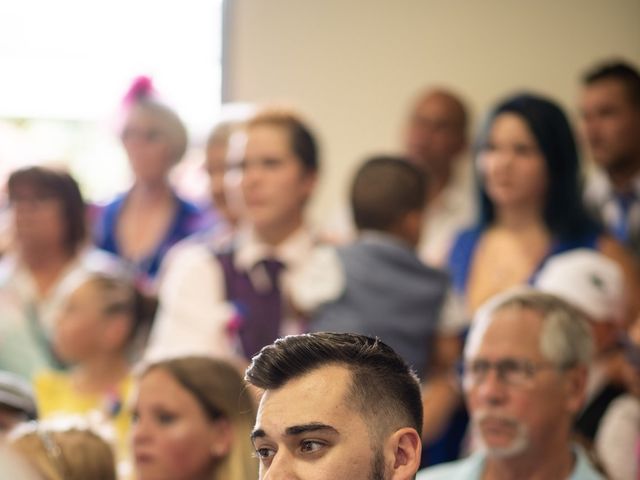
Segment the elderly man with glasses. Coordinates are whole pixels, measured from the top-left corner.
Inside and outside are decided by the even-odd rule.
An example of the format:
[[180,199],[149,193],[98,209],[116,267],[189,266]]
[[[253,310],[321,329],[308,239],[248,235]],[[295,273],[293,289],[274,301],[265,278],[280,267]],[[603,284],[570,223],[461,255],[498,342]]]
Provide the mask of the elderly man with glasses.
[[581,449],[571,443],[571,430],[574,416],[579,412],[585,397],[587,370],[593,352],[593,343],[588,324],[574,309],[558,298],[526,288],[520,288],[496,297],[481,309],[474,320],[465,348],[463,384],[475,434],[480,446],[477,452],[465,459],[429,469],[419,474],[418,480],[495,479],[515,479],[522,480],[545,479],[593,480],[602,478],[592,467]]

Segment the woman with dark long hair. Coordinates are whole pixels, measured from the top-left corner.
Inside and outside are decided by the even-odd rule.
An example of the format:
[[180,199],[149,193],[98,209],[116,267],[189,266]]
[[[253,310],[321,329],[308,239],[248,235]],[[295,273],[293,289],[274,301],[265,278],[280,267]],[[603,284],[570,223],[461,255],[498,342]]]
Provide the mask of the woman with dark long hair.
[[550,100],[533,94],[521,94],[504,100],[491,112],[479,140],[476,166],[480,199],[480,217],[476,227],[461,234],[454,245],[449,264],[455,288],[465,297],[468,313],[472,313],[486,300],[495,294],[516,285],[530,282],[548,258],[556,254],[576,248],[595,248],[618,262],[625,271],[627,284],[631,288],[638,285],[638,274],[631,256],[589,216],[582,202],[582,188],[579,160],[575,140],[568,121],[560,107]]

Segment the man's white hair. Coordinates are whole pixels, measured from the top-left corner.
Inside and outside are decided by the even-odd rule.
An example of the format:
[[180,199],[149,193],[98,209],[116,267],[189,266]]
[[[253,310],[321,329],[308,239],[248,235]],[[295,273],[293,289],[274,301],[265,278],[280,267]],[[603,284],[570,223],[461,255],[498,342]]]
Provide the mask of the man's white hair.
[[594,346],[591,330],[589,324],[580,312],[563,300],[551,294],[541,292],[529,287],[517,287],[491,298],[478,311],[474,319],[464,350],[464,357],[469,358],[477,351],[486,331],[499,311],[513,308],[529,310],[539,313],[543,321],[539,342],[541,354],[559,369],[565,369],[580,365],[588,366],[593,356]]

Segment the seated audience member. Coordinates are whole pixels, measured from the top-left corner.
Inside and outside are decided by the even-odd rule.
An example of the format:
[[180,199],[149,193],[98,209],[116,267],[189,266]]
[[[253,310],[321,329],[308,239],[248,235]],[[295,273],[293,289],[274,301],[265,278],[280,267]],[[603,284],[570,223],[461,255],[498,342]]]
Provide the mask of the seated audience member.
[[72,480],[76,479],[107,480],[116,480],[116,470],[113,453],[108,442],[89,428],[82,428],[72,427],[64,429],[44,423],[31,422],[17,427],[10,435],[10,445],[12,449],[23,457],[38,474],[38,478],[45,480]]
[[5,434],[18,424],[22,422],[35,419],[37,414],[33,393],[30,384],[20,377],[9,372],[0,371],[0,441]]
[[401,157],[373,157],[357,171],[351,190],[351,205],[359,236],[354,243],[337,249],[321,247],[311,259],[306,278],[297,278],[292,289],[292,302],[310,314],[309,330],[358,333],[379,338],[390,346],[423,378],[433,355],[433,346],[448,285],[448,279],[445,273],[424,265],[416,255],[415,249],[419,239],[426,198],[426,184],[424,174]]
[[206,148],[205,168],[209,179],[210,202],[209,207],[205,209],[207,218],[204,222],[205,226],[200,230],[174,245],[164,257],[158,277],[158,282],[162,281],[163,272],[169,270],[173,258],[180,257],[179,251],[195,243],[208,243],[212,249],[217,245],[223,245],[228,242],[238,226],[242,212],[242,204],[241,195],[237,182],[230,181],[227,174],[231,167],[238,164],[237,155],[241,155],[242,146],[237,145],[242,142],[233,139],[243,139],[241,134],[243,122],[238,114],[230,119],[220,121],[213,129],[208,138]]
[[151,336],[148,359],[178,353],[193,352],[234,357],[239,355],[247,359],[287,331],[301,331],[302,327],[285,307],[284,294],[288,289],[288,276],[303,265],[314,245],[314,241],[303,220],[305,206],[314,188],[318,164],[315,140],[307,126],[292,112],[273,109],[259,113],[246,124],[246,145],[240,165],[242,172],[241,188],[246,206],[246,222],[226,245],[218,246],[199,245],[184,249],[174,257],[163,276],[159,291],[160,307]]
[[602,417],[613,400],[625,391],[618,372],[622,354],[618,339],[622,331],[624,315],[625,294],[623,274],[619,266],[607,257],[593,250],[576,249],[550,258],[537,276],[534,285],[538,289],[556,295],[569,303],[581,312],[589,322],[595,342],[595,356],[590,367],[586,393],[586,402],[576,421],[575,430],[590,448],[595,437]]
[[250,434],[255,415],[251,396],[238,371],[225,361],[206,357],[184,357],[165,360],[148,366],[138,380],[137,396],[134,401],[133,452],[137,480],[188,480],[195,479],[220,480],[255,480],[258,470],[250,439]]
[[638,287],[640,278],[632,256],[614,239],[604,234],[590,218],[582,202],[578,155],[573,135],[566,117],[556,104],[545,98],[529,94],[523,94],[506,99],[494,109],[480,138],[477,164],[481,197],[481,211],[478,226],[459,235],[449,260],[454,287],[464,297],[470,315],[488,298],[511,287],[529,282],[545,261],[554,255],[576,248],[588,248],[598,250],[615,260],[625,272],[625,283],[633,290]]
[[448,479],[562,479],[589,480],[602,478],[592,467],[582,449],[571,444],[571,431],[574,417],[580,410],[584,401],[588,367],[594,346],[588,324],[577,311],[557,297],[522,287],[493,298],[475,317],[464,350],[464,384],[466,399],[475,431],[482,449],[468,458],[428,469],[416,477],[421,480]]
[[221,217],[222,225],[214,227],[215,231],[222,229],[227,230],[233,230],[239,223],[242,210],[238,197],[240,192],[229,195],[230,184],[226,179],[229,168],[237,163],[237,159],[231,157],[241,154],[235,140],[241,137],[235,134],[242,131],[243,125],[249,115],[238,112],[232,118],[222,120],[212,129],[207,140],[205,166],[209,177],[211,200],[216,211]]
[[275,478],[293,478],[304,480],[337,478],[355,480],[404,480],[413,479],[420,463],[422,412],[419,384],[416,377],[400,356],[380,340],[355,334],[337,333],[314,333],[285,337],[266,347],[254,358],[244,377],[252,385],[263,390],[254,430],[251,436],[260,462],[260,479]]
[[122,459],[127,451],[127,438],[131,423],[130,415],[124,405],[131,393],[132,383],[130,359],[131,351],[141,327],[153,317],[153,305],[142,297],[129,281],[113,276],[93,273],[72,292],[55,326],[52,343],[56,356],[71,366],[68,372],[45,371],[36,375],[34,381],[36,397],[40,418],[45,419],[65,414],[92,415],[96,412],[116,429],[117,457]]
[[416,101],[409,116],[405,132],[405,154],[419,167],[423,169],[429,180],[429,188],[427,194],[427,208],[418,250],[420,257],[429,264],[440,267],[445,266],[449,252],[458,233],[473,224],[476,212],[472,170],[470,163],[464,154],[468,144],[468,117],[467,110],[462,100],[454,93],[445,89],[429,89],[422,93]]
[[[449,284],[447,275],[423,264],[415,253],[423,222],[426,192],[425,177],[419,169],[401,158],[391,157],[376,157],[365,163],[356,174],[351,192],[353,215],[360,237],[350,245],[334,249],[330,247],[316,247],[307,265],[293,281],[292,303],[310,317],[309,330],[359,333],[379,338],[391,346],[417,373],[423,382],[424,420],[421,439],[430,447],[424,449],[425,461],[436,462],[457,458],[458,450],[450,436],[442,439],[448,419],[461,404],[461,397],[449,375],[460,354],[459,332],[465,327],[458,321],[465,318],[448,294]],[[449,435],[463,435],[466,417],[462,413],[459,427]]]
[[631,249],[640,260],[640,74],[636,68],[622,61],[598,65],[584,76],[580,107],[584,135],[597,169],[590,176],[586,191],[586,201],[598,216],[611,234]]
[[196,231],[201,225],[202,214],[196,206],[178,196],[169,181],[169,173],[185,154],[188,141],[186,128],[176,113],[156,99],[149,79],[143,77],[134,84],[126,99],[128,110],[121,134],[121,139],[132,169],[134,180],[130,189],[102,208],[95,222],[94,230],[95,241],[98,246],[123,258],[132,268],[141,284],[152,291],[152,281],[158,270],[163,256],[172,245]]
[[596,453],[610,479],[615,480],[637,479],[640,474],[640,331],[640,316],[629,328],[625,341],[626,362],[623,371],[628,393],[620,396],[613,401],[602,418],[595,440]]
[[[464,156],[467,146],[468,115],[464,103],[457,95],[446,89],[435,88],[424,91],[415,101],[408,116],[402,141],[404,154],[408,159],[424,172],[429,180],[429,188],[426,194],[425,218],[422,223],[422,231],[417,249],[420,258],[430,266],[444,267],[454,240],[461,230],[473,224],[476,212],[473,182],[473,170],[469,161]],[[325,228],[325,235],[328,243],[343,244],[356,239],[356,228],[351,212],[341,209]]]
[[54,321],[72,285],[88,273],[98,271],[115,271],[121,267],[113,256],[88,246],[85,219],[85,207],[78,185],[72,177],[65,173],[41,167],[29,167],[12,173],[8,181],[9,198],[14,220],[15,242],[11,251],[0,259],[0,309],[3,313],[3,320],[0,324],[0,368],[19,373],[28,378],[43,366],[58,367],[59,363],[51,353],[50,338]]

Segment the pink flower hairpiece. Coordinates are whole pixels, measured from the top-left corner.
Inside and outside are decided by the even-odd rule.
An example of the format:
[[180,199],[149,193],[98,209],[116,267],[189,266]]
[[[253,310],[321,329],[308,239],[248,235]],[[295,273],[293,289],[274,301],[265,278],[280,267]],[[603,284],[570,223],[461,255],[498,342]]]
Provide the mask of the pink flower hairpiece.
[[130,105],[142,100],[147,99],[153,96],[155,91],[151,77],[145,76],[140,76],[135,79],[123,99],[123,105]]

